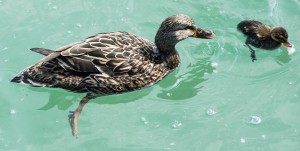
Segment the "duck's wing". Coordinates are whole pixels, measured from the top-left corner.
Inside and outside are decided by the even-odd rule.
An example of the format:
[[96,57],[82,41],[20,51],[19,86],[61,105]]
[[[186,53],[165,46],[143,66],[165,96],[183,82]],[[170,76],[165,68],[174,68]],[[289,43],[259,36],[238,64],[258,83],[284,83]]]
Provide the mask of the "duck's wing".
[[56,58],[60,66],[62,66],[65,70],[78,72],[91,73],[99,73],[110,76],[124,74],[134,74],[142,69],[142,66],[150,62],[152,58],[153,45],[152,43],[137,36],[129,33],[123,32],[115,32],[113,33],[103,33],[92,36],[88,38],[81,42],[78,42],[74,44],[55,51],[60,51],[60,56]]

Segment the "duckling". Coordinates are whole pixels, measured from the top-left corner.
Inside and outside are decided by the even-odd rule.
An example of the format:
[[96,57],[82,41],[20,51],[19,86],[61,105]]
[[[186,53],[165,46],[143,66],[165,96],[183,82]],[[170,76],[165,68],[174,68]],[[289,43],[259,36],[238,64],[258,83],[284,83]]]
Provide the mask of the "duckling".
[[250,45],[254,46],[254,47],[263,49],[268,50],[273,50],[283,45],[287,47],[287,48],[291,48],[292,46],[288,41],[288,34],[286,30],[282,27],[276,26],[274,27],[266,25],[258,21],[252,20],[243,20],[245,21],[241,21],[237,26],[237,29],[241,32],[247,37],[245,42],[251,53],[252,62],[253,62],[258,59],[256,59],[255,51]]
[[46,56],[40,61],[24,70],[10,81],[36,87],[41,87],[62,88],[77,93],[86,93],[86,96],[82,98],[76,110],[70,113],[69,120],[72,129],[72,133],[76,138],[78,135],[78,118],[83,109],[84,105],[90,100],[100,96],[118,94],[141,89],[152,85],[160,81],[177,67],[180,63],[180,59],[175,46],[178,42],[189,37],[208,39],[212,39],[215,34],[211,31],[202,29],[195,24],[191,17],[181,14],[168,17],[161,24],[155,37],[155,44],[134,34],[126,32],[120,32],[100,33],[85,39],[57,49],[54,51],[42,48],[32,48],[31,50]]

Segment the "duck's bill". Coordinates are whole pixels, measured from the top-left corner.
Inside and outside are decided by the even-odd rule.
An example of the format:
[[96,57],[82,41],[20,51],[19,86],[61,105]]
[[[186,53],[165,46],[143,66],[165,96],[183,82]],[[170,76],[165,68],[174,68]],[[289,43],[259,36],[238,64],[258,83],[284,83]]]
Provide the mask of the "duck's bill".
[[195,32],[193,36],[193,37],[198,38],[207,39],[211,39],[215,37],[215,35],[212,31],[208,30],[206,30],[198,28]]
[[284,45],[284,46],[288,48],[290,48],[294,46],[288,42],[286,42],[282,44]]

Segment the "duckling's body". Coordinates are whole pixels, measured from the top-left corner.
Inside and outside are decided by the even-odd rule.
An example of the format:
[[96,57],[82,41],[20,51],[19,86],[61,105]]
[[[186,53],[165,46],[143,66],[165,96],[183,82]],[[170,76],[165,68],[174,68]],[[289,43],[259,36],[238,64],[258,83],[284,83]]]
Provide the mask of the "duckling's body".
[[258,21],[252,20],[245,20],[241,22],[237,25],[237,29],[243,33],[247,38],[245,44],[249,47],[251,54],[252,61],[256,60],[256,58],[255,51],[249,46],[251,45],[257,48],[259,48],[267,50],[272,50],[276,49],[282,45],[283,44],[288,47],[292,47],[291,46],[287,40],[288,39],[288,35],[286,31],[283,27],[272,27],[264,24]]
[[101,33],[87,38],[83,41],[74,43],[55,50],[53,51],[41,48],[30,49],[46,56],[44,59],[24,70],[10,81],[37,87],[48,87],[61,88],[80,93],[88,93],[81,101],[77,109],[69,115],[69,119],[72,129],[73,135],[77,136],[78,132],[77,127],[77,120],[84,106],[89,100],[99,96],[115,94],[127,92],[143,88],[154,84],[159,81],[176,68],[180,61],[179,56],[174,46],[180,41],[189,37],[212,39],[214,36],[213,32],[203,30],[197,27],[189,16],[183,15],[176,15],[167,18],[161,25],[156,35],[154,44],[147,40],[133,34],[125,32],[121,32]]

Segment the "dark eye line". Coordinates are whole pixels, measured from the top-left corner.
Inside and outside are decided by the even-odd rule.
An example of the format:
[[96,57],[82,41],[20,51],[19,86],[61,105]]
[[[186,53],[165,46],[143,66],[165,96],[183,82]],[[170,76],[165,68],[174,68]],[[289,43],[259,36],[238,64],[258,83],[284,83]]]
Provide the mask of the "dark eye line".
[[194,30],[194,27],[192,26],[188,26],[184,28],[187,29]]

